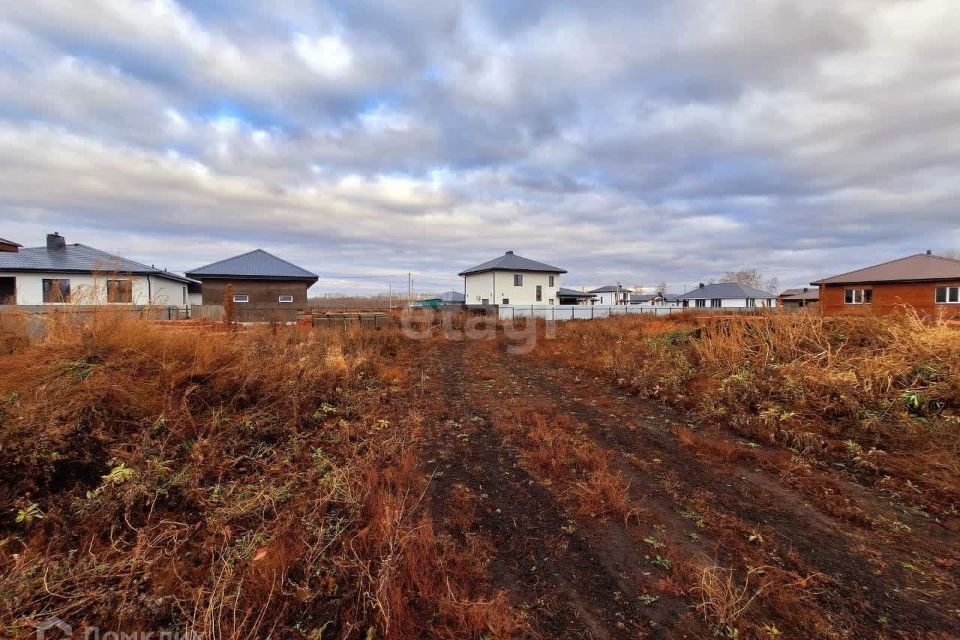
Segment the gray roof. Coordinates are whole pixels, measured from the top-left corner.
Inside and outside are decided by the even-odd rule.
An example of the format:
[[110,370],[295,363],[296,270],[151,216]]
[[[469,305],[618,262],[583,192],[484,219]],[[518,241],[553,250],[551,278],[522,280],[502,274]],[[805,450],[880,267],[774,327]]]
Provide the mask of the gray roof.
[[111,273],[141,275],[154,275],[185,283],[189,280],[178,275],[96,249],[87,245],[74,243],[65,245],[62,249],[48,249],[47,246],[23,248],[16,252],[0,252],[0,271],[9,272],[23,271],[29,272],[80,273]]
[[660,297],[659,294],[636,294],[629,297],[630,302],[648,302]]
[[929,281],[946,280],[960,280],[960,260],[924,253],[913,255],[854,271],[827,278],[811,283],[812,285],[829,284],[840,284]]
[[465,295],[461,292],[451,290],[446,292],[442,293],[439,298],[442,302],[453,303],[461,303],[465,302]]
[[587,292],[580,291],[572,289],[560,287],[558,290],[558,297],[567,297],[588,298],[592,298],[596,297],[594,294]]
[[680,300],[682,294],[663,294],[664,301],[673,302]]
[[706,285],[693,290],[677,297],[678,300],[691,299],[739,299],[743,298],[766,299],[774,299],[778,296],[775,294],[738,283],[727,282]]
[[492,260],[463,271],[458,274],[459,276],[496,270],[521,271],[533,272],[566,273],[566,270],[562,269],[516,255],[511,251],[507,251],[504,255]]
[[316,281],[319,277],[313,273],[260,249],[252,251],[187,271],[186,275],[190,278],[201,280],[205,278],[272,279]]
[[617,292],[618,290],[621,292],[632,293],[631,289],[625,287],[614,285],[607,285],[591,290],[590,293],[594,293]]

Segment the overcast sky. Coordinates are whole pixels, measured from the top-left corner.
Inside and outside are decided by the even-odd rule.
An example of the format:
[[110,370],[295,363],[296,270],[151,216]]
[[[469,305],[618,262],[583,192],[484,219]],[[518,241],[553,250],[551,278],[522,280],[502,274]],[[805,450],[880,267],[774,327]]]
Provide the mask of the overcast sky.
[[414,271],[419,287],[435,291],[457,283],[456,272],[509,250],[568,269],[564,285],[667,283],[672,291],[741,267],[755,267],[787,286],[930,248],[937,252],[960,248],[960,1],[951,0],[723,0],[420,2],[392,0],[230,2],[226,0],[49,0],[0,3],[0,236],[37,247],[48,231],[138,260],[180,271],[260,246],[320,273],[326,291],[402,283],[397,274]]

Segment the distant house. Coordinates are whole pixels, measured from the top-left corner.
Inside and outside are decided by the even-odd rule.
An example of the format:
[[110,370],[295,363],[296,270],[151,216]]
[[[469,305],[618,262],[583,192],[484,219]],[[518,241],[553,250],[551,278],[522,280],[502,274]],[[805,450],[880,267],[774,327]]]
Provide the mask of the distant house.
[[559,305],[588,305],[597,298],[594,294],[578,290],[560,287],[558,290]]
[[56,233],[47,234],[45,246],[25,248],[16,243],[4,239],[0,259],[0,303],[23,305],[79,304],[84,305],[121,304],[182,306],[188,304],[188,279],[181,276],[82,244],[67,244],[64,237]]
[[788,289],[782,292],[778,297],[779,305],[785,309],[795,309],[807,307],[814,305],[819,301],[819,288],[814,288],[805,287],[801,288]]
[[559,299],[558,292],[560,284],[560,277],[566,270],[516,255],[513,251],[507,251],[504,255],[458,273],[465,281],[465,299],[467,305],[556,305]]
[[678,299],[679,294],[666,294],[656,293],[654,294],[634,294],[629,297],[629,304],[634,305],[655,306],[677,307],[681,305]]
[[590,293],[596,295],[597,299],[593,304],[602,305],[620,305],[629,304],[629,298],[633,291],[618,285],[607,285],[591,290]]
[[239,318],[253,320],[286,319],[297,316],[295,312],[307,306],[307,289],[318,281],[318,275],[260,249],[252,251],[190,270],[186,274],[188,278],[202,283],[202,304],[207,305],[224,305],[227,287],[232,285],[232,299]]
[[924,315],[936,315],[943,314],[950,317],[960,317],[960,260],[934,255],[929,251],[816,281],[811,284],[819,287],[821,311],[826,314],[847,313],[851,312],[885,314],[909,307]]
[[727,282],[706,285],[701,283],[698,288],[676,297],[682,307],[701,308],[740,308],[775,307],[777,303],[777,295],[739,283]]

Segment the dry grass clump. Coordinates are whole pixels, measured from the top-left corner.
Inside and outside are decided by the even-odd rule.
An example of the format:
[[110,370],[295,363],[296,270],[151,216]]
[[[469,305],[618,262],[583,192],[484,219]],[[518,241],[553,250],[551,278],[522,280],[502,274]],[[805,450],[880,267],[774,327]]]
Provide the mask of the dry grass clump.
[[307,638],[508,636],[516,627],[502,594],[484,592],[485,557],[483,548],[455,549],[452,541],[436,532],[420,504],[426,483],[411,452],[419,425],[410,398],[404,400],[377,376],[379,361],[402,363],[407,347],[397,332],[347,332],[273,328],[244,332],[162,326],[104,311],[87,324],[55,323],[45,340],[3,360],[0,370],[0,635],[8,638],[31,632],[36,622],[54,614],[74,625],[97,624],[101,629],[194,631],[204,638],[299,637]]
[[783,445],[801,454],[826,457],[867,477],[884,478],[888,489],[922,494],[913,498],[935,510],[948,509],[960,496],[960,331],[945,324],[924,321],[912,313],[886,317],[827,317],[806,314],[768,315],[719,320],[696,326],[687,318],[673,323],[629,316],[602,321],[566,323],[558,329],[558,340],[548,346],[557,358],[607,374],[643,396],[662,398],[693,410],[704,421],[729,426],[757,442]]
[[539,478],[547,480],[561,499],[565,501],[577,515],[604,519],[612,517],[625,523],[637,514],[630,500],[630,484],[621,472],[614,470],[610,452],[603,450],[584,436],[582,425],[568,415],[554,413],[548,410],[529,407],[515,407],[506,410],[496,420],[497,427],[519,447],[524,464]]

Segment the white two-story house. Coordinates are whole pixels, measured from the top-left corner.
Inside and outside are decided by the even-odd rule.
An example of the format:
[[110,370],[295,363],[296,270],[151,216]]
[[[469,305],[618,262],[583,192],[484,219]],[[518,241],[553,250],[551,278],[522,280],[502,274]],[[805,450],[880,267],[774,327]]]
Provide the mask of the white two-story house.
[[504,255],[466,270],[457,275],[464,277],[464,292],[467,305],[542,305],[547,306],[559,304],[560,275],[567,272],[562,269],[516,255],[513,251],[507,251]]

